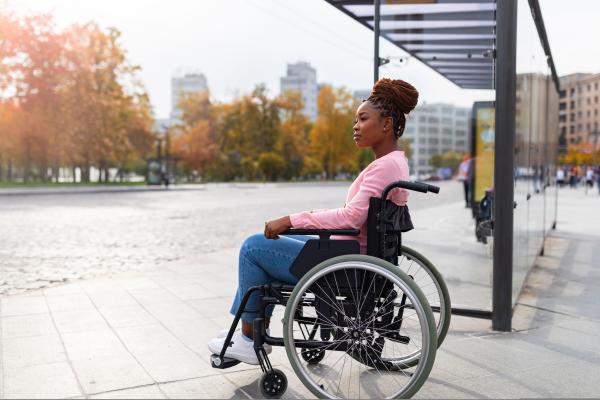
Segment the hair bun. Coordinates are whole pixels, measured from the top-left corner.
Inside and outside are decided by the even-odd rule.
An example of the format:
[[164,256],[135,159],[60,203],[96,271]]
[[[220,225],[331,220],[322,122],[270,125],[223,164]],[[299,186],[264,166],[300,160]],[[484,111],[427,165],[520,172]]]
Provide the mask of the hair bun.
[[415,108],[418,102],[418,91],[410,84],[402,80],[395,80],[386,78],[382,78],[375,83],[371,93],[371,97],[378,98],[389,104],[390,103],[394,104],[403,114],[407,114]]

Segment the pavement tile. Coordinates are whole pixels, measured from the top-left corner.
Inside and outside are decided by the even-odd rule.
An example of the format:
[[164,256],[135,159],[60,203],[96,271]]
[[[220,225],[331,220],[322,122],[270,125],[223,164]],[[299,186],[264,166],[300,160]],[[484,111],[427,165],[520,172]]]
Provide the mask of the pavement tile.
[[55,295],[46,297],[47,301],[49,307],[52,312],[67,311],[84,310],[89,310],[95,308],[86,294],[65,294],[63,295]]
[[26,315],[31,314],[48,313],[48,307],[45,298],[41,296],[27,296],[17,295],[19,296],[5,297],[0,299],[1,304],[0,307],[1,316],[5,317],[9,316]]
[[89,359],[81,359],[72,361],[74,369],[86,394],[91,394],[137,386],[145,385],[154,383],[153,379],[149,376],[130,354],[124,352],[118,355],[113,355],[105,357],[96,357]]
[[112,391],[107,392],[99,394],[89,396],[90,399],[164,399],[166,398],[162,391],[158,387],[158,385],[150,385],[128,389]]
[[218,298],[202,299],[188,300],[186,303],[192,307],[200,313],[204,317],[209,319],[218,318],[222,316],[228,316],[232,300],[232,297],[225,298]]
[[99,312],[95,309],[86,309],[88,310],[64,311],[56,312],[52,314],[52,318],[53,318],[57,328],[60,333],[67,333],[84,331],[103,330],[108,329],[108,325]]
[[202,285],[198,284],[191,284],[186,284],[174,285],[170,285],[163,287],[182,300],[202,299],[207,298],[222,297],[218,294],[213,291],[209,290]]
[[207,343],[216,336],[216,333],[220,331],[220,327],[216,325],[210,320],[205,319],[201,317],[197,317],[194,319],[175,319],[167,321],[163,321],[163,325],[178,339],[186,346],[208,362],[210,358],[210,353],[207,347]]
[[210,398],[217,399],[248,399],[247,395],[223,375],[215,375],[206,377],[170,383],[161,384],[159,388],[166,394],[168,398],[177,399],[206,399]]
[[129,289],[128,291],[140,304],[144,305],[161,303],[170,302],[175,302],[180,301],[175,295],[165,289],[158,287],[152,288],[143,288]]
[[593,360],[579,360],[565,363],[548,365],[524,373],[520,378],[522,381],[536,384],[542,387],[537,397],[558,398],[597,398],[600,391],[600,381],[598,378],[598,371],[600,371],[600,359]]
[[139,304],[134,297],[124,289],[117,288],[109,291],[97,291],[88,293],[89,297],[96,307],[101,308],[123,306],[131,306]]
[[43,289],[44,296],[68,295],[73,294],[83,294],[85,293],[81,285],[84,282],[73,282],[75,283],[70,283],[62,285],[49,288]]
[[33,314],[31,315],[13,316],[0,319],[2,330],[2,338],[5,339],[20,337],[34,336],[51,335],[57,333],[49,314]]
[[163,382],[200,377],[215,373],[207,361],[196,354],[188,348],[163,326],[158,324],[138,327],[117,328],[117,332],[129,350],[155,380],[159,382]]
[[115,283],[120,287],[127,290],[154,289],[159,288],[159,285],[155,281],[150,278],[142,276],[137,276],[135,277],[123,278],[119,279],[115,279]]
[[[255,398],[259,399],[264,397],[261,392],[259,386],[259,382],[263,374],[259,367],[258,369],[245,370],[233,373],[228,373],[224,375],[239,391],[248,394],[251,398]],[[312,399],[316,397],[300,382],[300,381],[292,370],[278,365],[276,368],[281,370],[285,374],[288,381],[288,388],[281,398],[285,399],[303,399],[308,398]]]
[[113,356],[117,357],[127,353],[125,348],[119,339],[112,330],[106,329],[107,330],[90,331],[70,333],[66,333],[62,335],[63,341],[68,355],[71,360],[86,360],[104,358]]
[[104,308],[100,308],[99,311],[113,328],[137,326],[152,324],[156,324],[157,320],[140,305],[134,305],[132,306],[110,307]]
[[149,303],[144,305],[144,308],[159,321],[164,322],[179,320],[188,320],[201,319],[202,315],[199,311],[187,304],[181,300],[174,300],[176,301],[171,301],[159,303]]
[[67,361],[65,352],[58,334],[41,336],[23,337],[2,340],[2,345],[3,367],[6,369],[12,369],[21,367],[52,363]]
[[4,385],[4,397],[10,399],[34,399],[61,398],[79,396],[82,394],[80,390],[76,379],[70,366],[67,362],[54,363],[6,369],[4,373],[5,380]]

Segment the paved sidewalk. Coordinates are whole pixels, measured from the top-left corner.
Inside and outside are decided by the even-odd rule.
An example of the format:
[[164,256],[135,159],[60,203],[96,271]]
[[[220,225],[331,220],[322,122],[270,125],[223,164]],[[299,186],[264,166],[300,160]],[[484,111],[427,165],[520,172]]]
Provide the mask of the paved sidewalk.
[[[225,371],[210,368],[206,342],[231,321],[228,310],[237,279],[237,248],[201,256],[193,263],[178,264],[146,272],[78,282],[19,295],[0,298],[0,398],[241,398],[260,397],[257,385],[261,370],[251,366],[239,365]],[[593,252],[600,239],[600,213],[594,212],[600,198],[577,191],[562,190],[560,196],[558,228],[547,242],[544,257],[539,257],[515,310],[513,333],[491,332],[489,321],[454,317],[449,336],[438,353],[432,374],[416,397],[425,398],[594,397],[600,392],[600,319],[600,254]],[[474,272],[478,261],[485,262],[486,247],[475,243],[466,210],[454,207],[454,213],[445,221],[439,221],[435,231],[445,240],[454,231],[455,241],[447,246],[463,245],[465,254],[478,253],[476,261],[464,268]],[[285,371],[290,383],[285,398],[312,397],[293,374],[282,349],[274,349],[272,361]],[[411,240],[432,259],[441,260],[450,249],[445,247],[423,249],[427,238],[416,235]],[[486,291],[474,281],[462,288],[476,296]],[[462,268],[452,262],[450,266],[442,262],[443,272],[459,279],[461,275],[449,268]],[[459,286],[451,284],[451,296],[468,300]],[[448,213],[449,207],[436,210],[427,210],[429,215]],[[417,212],[417,225],[426,219]],[[488,279],[489,270],[484,270],[481,279]],[[455,235],[457,225],[462,236]]]

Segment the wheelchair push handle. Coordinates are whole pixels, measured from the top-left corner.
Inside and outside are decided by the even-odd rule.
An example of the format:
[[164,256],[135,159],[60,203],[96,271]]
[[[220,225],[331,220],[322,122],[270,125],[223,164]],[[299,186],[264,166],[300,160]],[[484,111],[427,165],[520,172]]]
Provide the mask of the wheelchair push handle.
[[417,181],[413,182],[407,181],[397,181],[387,186],[384,190],[381,199],[385,201],[390,191],[395,188],[401,188],[409,190],[416,191],[424,193],[430,192],[438,194],[440,189],[438,186],[430,185],[426,183]]

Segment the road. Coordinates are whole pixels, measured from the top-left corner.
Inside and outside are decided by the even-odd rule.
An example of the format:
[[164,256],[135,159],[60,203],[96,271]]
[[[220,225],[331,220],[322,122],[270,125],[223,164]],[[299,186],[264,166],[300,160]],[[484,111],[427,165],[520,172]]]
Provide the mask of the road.
[[[298,211],[342,206],[350,183],[345,182],[305,183],[247,184],[208,184],[184,190],[137,192],[27,195],[0,196],[0,294],[11,294],[73,280],[160,267],[168,263],[193,259],[196,255],[239,246],[247,235],[261,230],[266,220]],[[461,186],[456,182],[442,182],[440,195],[412,193],[408,205],[413,211],[460,200]]]

